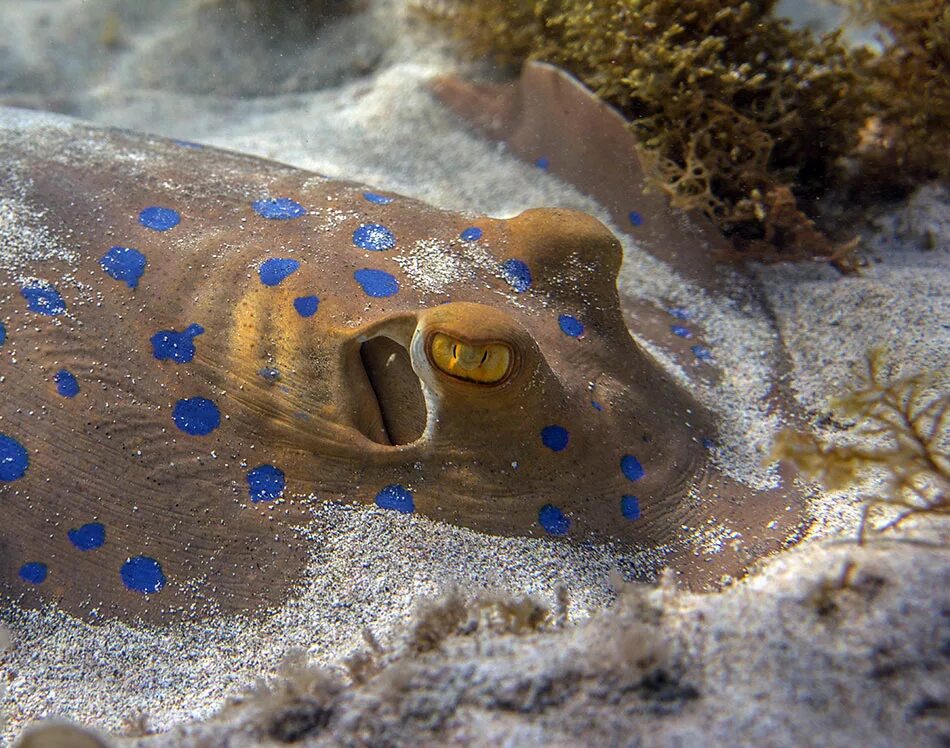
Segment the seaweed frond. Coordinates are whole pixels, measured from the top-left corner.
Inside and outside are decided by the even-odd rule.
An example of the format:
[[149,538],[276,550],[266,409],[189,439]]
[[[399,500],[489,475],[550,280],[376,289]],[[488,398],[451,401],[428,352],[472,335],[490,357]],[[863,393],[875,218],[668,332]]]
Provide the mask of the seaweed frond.
[[820,36],[794,28],[773,14],[774,0],[735,2],[727,0],[417,0],[425,14],[462,39],[475,54],[491,53],[507,64],[535,58],[559,65],[580,78],[595,94],[621,111],[647,154],[654,182],[670,195],[674,206],[704,211],[732,240],[744,257],[759,259],[837,259],[847,248],[834,242],[814,225],[808,214],[832,178],[838,160],[855,149],[869,112],[861,66],[871,52],[847,47],[836,33]]
[[[848,46],[837,32],[820,36],[793,27],[774,13],[774,0],[414,0],[421,13],[460,39],[474,55],[492,55],[504,64],[516,65],[533,58],[563,67],[625,116],[644,151],[653,182],[667,193],[675,207],[703,210],[732,241],[741,258],[764,260],[821,259],[849,269],[848,255],[856,246],[850,233],[838,242],[828,232],[833,216],[822,216],[821,200],[829,194],[847,195],[857,205],[904,193],[924,180],[950,177],[950,8],[945,0],[830,0],[884,29],[879,50]],[[850,221],[837,222],[842,231],[851,232]]]
[[950,392],[937,392],[940,382],[936,372],[926,372],[891,380],[886,374],[885,355],[880,348],[869,352],[866,366],[857,389],[833,401],[833,409],[842,417],[854,423],[849,432],[855,437],[855,444],[841,446],[810,433],[787,430],[779,434],[773,447],[772,458],[790,461],[806,478],[818,480],[829,490],[840,490],[859,486],[876,476],[882,479],[875,493],[865,497],[857,539],[863,544],[869,513],[878,506],[895,508],[898,514],[879,529],[894,527],[913,515],[950,515],[950,455],[947,444],[950,439]]
[[950,8],[945,0],[835,0],[861,22],[875,23],[883,30],[881,54],[868,58],[865,63],[868,102],[874,115],[864,130],[860,153],[866,182],[883,183],[910,188],[927,179],[950,179]]

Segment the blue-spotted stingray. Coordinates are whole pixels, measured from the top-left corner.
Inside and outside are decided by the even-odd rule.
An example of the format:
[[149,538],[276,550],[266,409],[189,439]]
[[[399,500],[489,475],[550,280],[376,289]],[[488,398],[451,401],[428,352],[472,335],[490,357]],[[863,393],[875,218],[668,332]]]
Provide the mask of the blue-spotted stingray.
[[[801,527],[801,501],[785,488],[758,492],[721,474],[709,461],[716,420],[632,339],[621,314],[616,283],[623,252],[615,236],[592,216],[564,209],[534,209],[508,220],[446,212],[408,198],[239,154],[17,110],[4,110],[0,123],[0,586],[22,606],[54,602],[70,614],[96,620],[115,617],[170,621],[277,605],[300,578],[310,541],[299,532],[314,501],[359,501],[496,534],[610,541],[653,550],[691,586],[701,588],[741,574],[753,559],[782,547]],[[707,553],[688,542],[683,528],[714,524],[728,528],[733,541]],[[646,319],[643,336],[669,335],[669,325]]]

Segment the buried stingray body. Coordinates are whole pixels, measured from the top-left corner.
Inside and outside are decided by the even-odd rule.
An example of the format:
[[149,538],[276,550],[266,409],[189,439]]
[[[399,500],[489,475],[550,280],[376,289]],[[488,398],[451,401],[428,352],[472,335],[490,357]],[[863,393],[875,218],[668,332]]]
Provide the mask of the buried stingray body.
[[[621,246],[604,226],[581,212],[535,209],[508,220],[460,215],[254,158],[76,123],[62,118],[6,110],[0,119],[0,486],[0,586],[26,605],[53,600],[68,612],[89,618],[138,616],[163,621],[278,604],[302,574],[309,539],[300,532],[313,500],[358,500],[491,533],[609,539],[652,549],[696,588],[742,573],[752,559],[780,548],[801,524],[799,500],[780,489],[758,492],[720,474],[709,462],[715,420],[632,340],[621,316],[616,288]],[[703,528],[732,539],[704,552],[695,539]]]

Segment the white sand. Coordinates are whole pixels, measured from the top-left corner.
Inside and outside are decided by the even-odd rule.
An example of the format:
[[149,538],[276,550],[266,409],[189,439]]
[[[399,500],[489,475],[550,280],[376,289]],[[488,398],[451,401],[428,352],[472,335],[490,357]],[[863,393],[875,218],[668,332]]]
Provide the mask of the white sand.
[[[569,205],[605,218],[603,209],[561,182],[471,134],[428,95],[426,81],[456,64],[428,27],[406,17],[401,0],[374,0],[365,13],[336,22],[315,41],[298,40],[271,46],[249,42],[250,31],[201,0],[159,0],[129,8],[114,0],[53,0],[30,4],[0,1],[0,21],[12,43],[0,47],[0,102],[57,108],[86,118],[262,155],[325,174],[359,180],[444,207],[507,216],[538,205]],[[9,685],[2,699],[7,740],[32,719],[58,714],[113,730],[141,711],[158,730],[213,713],[224,696],[272,669],[291,647],[304,647],[318,662],[333,663],[361,644],[361,631],[368,626],[385,644],[405,624],[415,599],[454,584],[529,593],[551,602],[558,584],[570,590],[572,619],[584,620],[611,602],[610,570],[632,563],[603,550],[524,539],[503,539],[371,509],[325,506],[314,519],[314,548],[309,581],[298,597],[262,620],[229,619],[179,631],[156,632],[115,624],[91,628],[53,611],[7,614],[13,645],[0,662]],[[881,218],[881,230],[869,240],[874,262],[859,276],[845,277],[819,266],[775,266],[757,270],[766,303],[730,304],[707,298],[698,303],[720,363],[730,374],[719,387],[698,392],[725,419],[727,469],[751,482],[768,483],[771,475],[758,466],[777,423],[755,405],[770,383],[769,361],[780,330],[794,365],[791,385],[808,415],[823,413],[827,397],[845,386],[869,345],[887,344],[900,371],[947,368],[950,357],[950,232],[947,195],[929,191],[908,207]],[[812,556],[822,569],[827,551],[816,541],[720,598],[684,597],[670,626],[683,630],[698,610],[741,640],[706,653],[706,684],[715,695],[676,733],[684,745],[704,745],[703,721],[718,711],[735,717],[734,734],[722,719],[716,721],[715,742],[757,733],[761,744],[796,744],[787,720],[808,718],[808,707],[786,694],[770,706],[764,698],[783,677],[781,664],[732,661],[744,635],[764,631],[784,599],[798,599]],[[627,240],[622,292],[697,304],[697,292]],[[925,549],[903,549],[887,569],[898,578],[909,567],[925,567],[907,578],[894,606],[928,596],[928,587],[946,578],[946,557]],[[859,505],[854,497],[819,496],[813,538],[853,533]],[[854,657],[892,622],[869,614],[852,642],[826,642]],[[107,18],[118,11],[120,46],[107,50],[98,41]],[[914,636],[940,602],[909,611],[908,636]],[[782,630],[794,652],[806,630],[792,621]],[[842,689],[860,690],[863,674],[844,672]],[[758,714],[765,725],[782,709],[791,715],[774,723],[774,732],[753,727]],[[846,720],[877,701],[842,703]],[[545,743],[545,731],[524,733],[525,744]],[[850,736],[873,745],[874,731],[855,730]],[[922,522],[931,537],[947,531]],[[807,685],[795,685],[807,700]]]

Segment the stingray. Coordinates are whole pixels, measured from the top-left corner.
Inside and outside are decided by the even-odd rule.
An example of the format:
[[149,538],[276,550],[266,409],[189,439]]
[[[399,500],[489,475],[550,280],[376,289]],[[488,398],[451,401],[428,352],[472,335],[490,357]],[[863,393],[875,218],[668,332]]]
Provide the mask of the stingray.
[[[623,254],[616,237],[595,218],[567,209],[532,209],[510,219],[446,212],[409,198],[236,153],[19,110],[0,114],[0,536],[0,589],[20,606],[54,603],[66,612],[93,621],[116,617],[170,622],[277,606],[301,579],[312,537],[304,531],[315,501],[365,502],[410,521],[412,513],[491,534],[545,537],[555,542],[608,542],[651,551],[691,588],[707,588],[743,574],[753,560],[787,545],[803,528],[802,498],[787,479],[771,490],[756,490],[724,474],[714,463],[718,419],[632,338],[621,311],[616,282]],[[689,323],[664,310],[649,310],[636,333],[646,339],[687,340]],[[666,207],[655,201],[637,220],[676,247],[686,241]],[[695,540],[696,528],[723,530],[731,540],[712,548]],[[701,346],[687,349],[698,366],[712,367]]]

